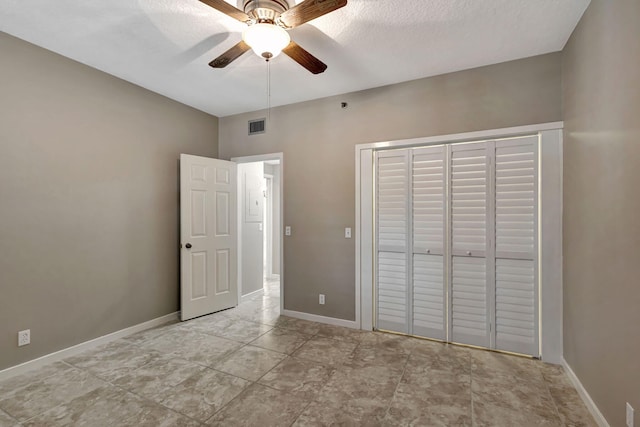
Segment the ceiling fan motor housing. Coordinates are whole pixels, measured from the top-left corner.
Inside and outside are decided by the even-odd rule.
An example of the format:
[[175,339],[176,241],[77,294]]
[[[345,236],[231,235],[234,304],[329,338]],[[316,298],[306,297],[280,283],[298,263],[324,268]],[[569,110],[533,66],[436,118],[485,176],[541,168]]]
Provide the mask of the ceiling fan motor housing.
[[243,8],[244,12],[257,22],[268,23],[274,23],[280,16],[284,12],[290,8],[289,2],[286,0],[241,0],[243,4]]

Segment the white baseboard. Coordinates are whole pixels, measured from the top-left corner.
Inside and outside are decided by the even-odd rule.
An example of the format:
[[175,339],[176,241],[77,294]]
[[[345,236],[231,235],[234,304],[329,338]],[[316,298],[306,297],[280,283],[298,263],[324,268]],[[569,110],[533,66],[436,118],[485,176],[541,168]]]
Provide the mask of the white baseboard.
[[599,426],[602,427],[610,427],[610,426],[606,419],[600,411],[570,366],[564,358],[562,360],[562,364],[568,376],[571,381],[590,412]]
[[239,302],[244,302],[248,301],[254,297],[255,297],[259,295],[263,295],[264,293],[264,288],[261,288],[248,294],[244,295],[241,296],[241,301]]
[[15,376],[57,361],[70,357],[99,346],[133,334],[145,330],[179,319],[179,312],[175,312],[118,331],[66,348],[23,363],[0,371],[0,380]]
[[355,329],[359,329],[356,322],[347,320],[306,313],[288,310],[282,310],[281,314],[285,316],[327,324]]

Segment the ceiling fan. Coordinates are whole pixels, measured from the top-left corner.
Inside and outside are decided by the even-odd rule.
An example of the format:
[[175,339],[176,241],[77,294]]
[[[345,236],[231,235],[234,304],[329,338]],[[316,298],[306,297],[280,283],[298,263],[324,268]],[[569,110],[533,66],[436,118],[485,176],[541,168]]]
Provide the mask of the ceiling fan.
[[243,40],[209,63],[212,68],[224,68],[247,51],[251,49],[259,56],[268,61],[283,52],[292,59],[312,73],[317,74],[324,72],[328,66],[291,40],[287,30],[298,26],[347,5],[347,0],[306,0],[292,7],[288,4],[294,0],[243,0],[243,11],[231,5],[224,0],[199,0],[203,3],[235,19],[248,25],[243,34]]

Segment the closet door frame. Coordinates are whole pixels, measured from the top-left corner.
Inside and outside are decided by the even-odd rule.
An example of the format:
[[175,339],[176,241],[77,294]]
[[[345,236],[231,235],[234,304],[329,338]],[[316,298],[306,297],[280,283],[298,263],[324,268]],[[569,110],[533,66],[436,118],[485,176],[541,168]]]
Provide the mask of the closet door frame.
[[538,239],[541,243],[539,256],[544,268],[539,268],[540,298],[540,348],[543,359],[553,363],[562,362],[562,271],[561,252],[562,248],[561,219],[558,215],[561,211],[562,195],[561,187],[562,177],[562,121],[542,124],[412,139],[356,145],[356,281],[355,285],[356,301],[354,327],[366,330],[373,330],[375,312],[373,308],[374,292],[374,273],[375,268],[373,260],[375,251],[374,232],[373,194],[375,170],[373,166],[374,150],[423,146],[478,140],[486,140],[530,135],[536,132],[540,137],[540,200],[540,211]]

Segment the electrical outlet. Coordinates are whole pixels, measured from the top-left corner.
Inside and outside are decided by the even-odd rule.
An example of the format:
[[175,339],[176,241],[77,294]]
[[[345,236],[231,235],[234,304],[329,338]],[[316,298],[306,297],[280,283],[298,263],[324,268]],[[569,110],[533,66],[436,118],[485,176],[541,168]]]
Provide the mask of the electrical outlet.
[[291,236],[291,226],[286,226],[285,229],[285,235],[287,236]]
[[627,427],[633,427],[634,423],[634,410],[632,406],[627,402],[626,405],[626,423]]
[[30,329],[26,330],[20,331],[18,333],[18,346],[22,346],[30,344]]
[[345,227],[345,238],[346,238],[350,239],[351,237],[351,228],[347,227],[346,229]]
[[324,305],[325,303],[325,295],[323,294],[319,294],[319,303],[320,305]]

